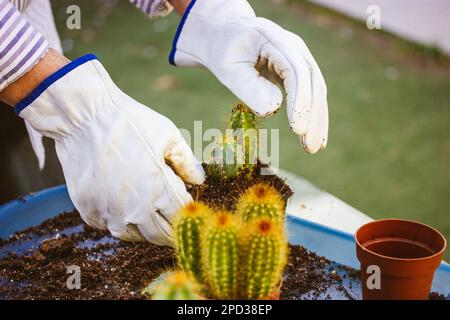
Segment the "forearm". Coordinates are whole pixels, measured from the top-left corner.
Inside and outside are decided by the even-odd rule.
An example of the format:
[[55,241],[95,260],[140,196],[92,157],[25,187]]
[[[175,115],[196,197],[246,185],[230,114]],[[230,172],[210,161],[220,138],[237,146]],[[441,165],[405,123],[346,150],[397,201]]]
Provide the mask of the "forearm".
[[65,65],[70,62],[67,58],[50,48],[41,60],[30,70],[3,90],[0,94],[0,100],[11,106],[14,106],[29,94],[42,82],[47,78]]
[[11,103],[16,100],[13,96],[9,97],[11,92],[8,88],[35,67],[48,50],[48,44],[45,38],[31,26],[31,25],[8,0],[0,0],[0,93],[0,99]]
[[[33,66],[30,70],[23,74],[22,74],[0,92],[0,100],[11,106],[14,106],[35,89],[38,85],[52,74],[71,61],[51,48],[49,49],[36,65]],[[171,0],[169,1],[176,11],[181,15],[183,14],[190,2],[190,0]]]

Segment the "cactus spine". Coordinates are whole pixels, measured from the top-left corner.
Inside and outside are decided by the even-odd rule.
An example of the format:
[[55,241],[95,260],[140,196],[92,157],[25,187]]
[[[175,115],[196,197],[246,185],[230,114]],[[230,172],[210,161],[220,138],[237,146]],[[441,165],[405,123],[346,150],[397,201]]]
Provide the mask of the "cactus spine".
[[202,298],[196,293],[196,289],[195,285],[184,272],[177,272],[164,279],[161,283],[156,286],[152,295],[152,300],[198,300]]
[[263,183],[258,183],[246,190],[246,191],[240,198],[238,202],[236,211],[242,218],[244,222],[254,218],[265,217],[278,222],[282,222],[284,218],[285,204],[279,193],[273,187]]
[[213,298],[224,299],[237,299],[239,275],[238,277],[240,235],[239,222],[237,217],[227,212],[220,212],[213,215],[207,223],[207,228],[201,242],[202,246],[202,261],[206,276],[206,280],[209,291]]
[[200,281],[202,277],[200,245],[200,240],[205,220],[212,212],[207,206],[197,202],[191,202],[184,207],[180,212],[174,222],[175,237],[176,245],[176,255],[178,263],[187,274],[197,281]]
[[243,231],[244,242],[242,253],[242,262],[244,269],[243,273],[244,285],[242,296],[248,299],[266,299],[275,291],[280,284],[282,274],[287,258],[287,244],[282,226],[276,222],[265,217],[253,219],[251,223],[247,224]]

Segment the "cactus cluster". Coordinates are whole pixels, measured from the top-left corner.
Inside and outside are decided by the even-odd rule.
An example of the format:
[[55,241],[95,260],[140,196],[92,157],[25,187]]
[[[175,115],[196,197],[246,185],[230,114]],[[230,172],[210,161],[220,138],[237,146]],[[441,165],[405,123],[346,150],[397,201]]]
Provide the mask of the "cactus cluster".
[[207,171],[208,175],[218,179],[235,177],[241,172],[245,170],[251,172],[257,161],[258,151],[258,133],[256,127],[256,123],[255,116],[251,110],[244,104],[240,102],[232,109],[231,120],[230,118],[229,127],[224,135],[222,141],[215,146],[212,152],[211,157],[208,162]]
[[175,220],[174,227],[176,243],[176,255],[179,266],[190,279],[195,282],[198,292],[203,296],[216,299],[268,299],[273,292],[278,291],[287,255],[287,242],[284,229],[284,204],[279,193],[272,187],[262,183],[253,186],[246,190],[239,200],[238,210],[234,213],[223,211],[214,211],[203,204],[194,202],[187,205],[180,212]]

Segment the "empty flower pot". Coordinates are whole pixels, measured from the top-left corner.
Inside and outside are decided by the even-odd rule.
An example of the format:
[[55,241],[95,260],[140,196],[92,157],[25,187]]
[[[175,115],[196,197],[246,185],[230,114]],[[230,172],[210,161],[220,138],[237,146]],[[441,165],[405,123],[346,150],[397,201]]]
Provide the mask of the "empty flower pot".
[[363,299],[403,300],[422,299],[428,299],[435,271],[440,265],[446,246],[446,240],[440,232],[429,226],[417,222],[397,219],[385,219],[368,223],[359,228],[355,235],[357,257],[361,264],[361,274]]

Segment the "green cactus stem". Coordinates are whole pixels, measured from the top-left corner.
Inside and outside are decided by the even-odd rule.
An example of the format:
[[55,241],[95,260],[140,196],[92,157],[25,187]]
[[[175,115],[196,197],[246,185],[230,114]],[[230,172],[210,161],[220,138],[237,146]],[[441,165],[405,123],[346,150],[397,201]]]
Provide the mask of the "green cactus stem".
[[256,129],[256,123],[254,114],[249,108],[242,103],[238,103],[233,109],[229,125],[222,142],[218,143],[213,150],[206,169],[207,174],[217,179],[236,177],[241,171],[246,170],[252,172],[254,166],[257,162],[258,150],[258,133]]
[[251,170],[257,161],[258,151],[258,133],[256,129],[256,123],[255,116],[251,109],[241,102],[240,102],[233,108],[230,123],[230,128],[234,131],[234,135],[237,142],[243,147],[245,155],[244,166],[245,167]]
[[241,167],[243,163],[243,155],[244,155],[242,147],[235,140],[231,138],[225,137],[223,142],[217,145],[213,150],[210,161],[208,163],[206,170],[207,174],[217,179],[226,178],[232,178],[237,176]]
[[241,128],[244,129],[256,129],[256,122],[254,114],[251,109],[241,102],[238,102],[236,106],[232,109],[232,113],[230,123],[230,128],[234,130]]
[[239,275],[238,271],[239,267],[240,224],[236,216],[228,212],[217,212],[206,224],[206,228],[204,236],[202,238],[202,262],[210,295],[216,299],[236,299],[238,295]]
[[242,218],[243,221],[247,221],[251,219],[265,217],[266,217],[281,224],[284,219],[285,204],[280,194],[275,188],[264,183],[257,183],[246,190],[246,191],[240,198],[237,204],[236,211]]
[[242,295],[243,299],[266,299],[279,289],[282,274],[287,258],[287,243],[284,232],[283,227],[279,224],[267,218],[264,217],[253,220],[244,227],[243,232],[243,237],[244,241],[242,250],[243,280],[244,285]]
[[200,240],[206,218],[214,213],[204,204],[196,202],[191,202],[184,207],[177,215],[174,222],[175,238],[176,255],[179,266],[190,276],[197,281],[201,281],[202,276],[201,261]]

